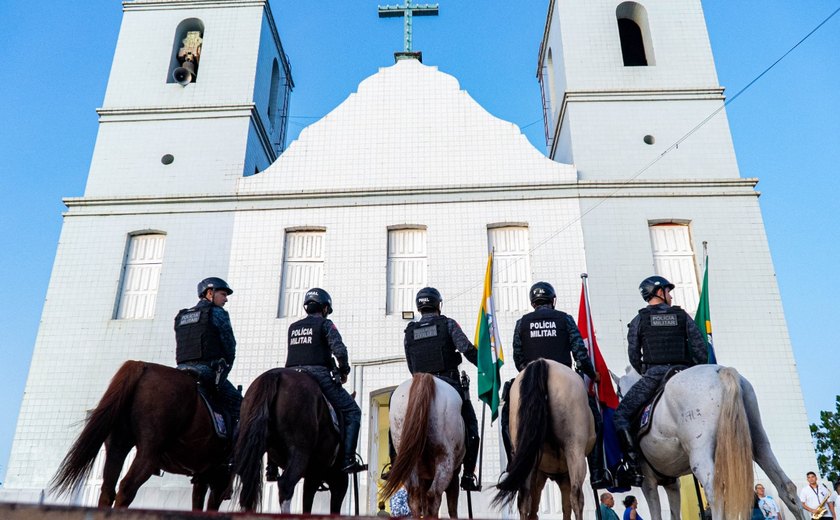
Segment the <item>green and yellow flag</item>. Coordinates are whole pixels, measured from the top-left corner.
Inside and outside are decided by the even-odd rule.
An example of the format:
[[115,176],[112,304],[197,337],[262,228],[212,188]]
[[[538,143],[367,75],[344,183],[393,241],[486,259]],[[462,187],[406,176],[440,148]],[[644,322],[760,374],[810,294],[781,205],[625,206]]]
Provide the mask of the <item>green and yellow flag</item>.
[[483,294],[476,327],[475,342],[478,352],[478,381],[477,385],[479,398],[490,407],[492,420],[497,419],[500,398],[499,393],[501,386],[500,369],[504,362],[504,358],[494,318],[495,311],[492,294],[493,255],[492,251],[488,258]]
[[710,312],[708,282],[708,257],[706,257],[700,299],[695,317],[695,321],[700,331],[706,340],[707,346],[707,363],[712,364],[717,364],[713,342],[711,321]]

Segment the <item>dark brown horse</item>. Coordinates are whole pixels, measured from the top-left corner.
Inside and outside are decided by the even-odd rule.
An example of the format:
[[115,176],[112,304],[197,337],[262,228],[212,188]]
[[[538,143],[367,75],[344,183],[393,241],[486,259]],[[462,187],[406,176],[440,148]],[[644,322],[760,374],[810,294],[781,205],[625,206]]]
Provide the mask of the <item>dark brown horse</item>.
[[[216,511],[230,489],[231,475],[227,462],[230,454],[229,442],[216,436],[209,414],[198,393],[195,378],[172,367],[138,361],[127,361],[118,370],[98,405],[89,416],[81,433],[62,462],[52,482],[52,488],[61,494],[69,492],[89,476],[101,445],[105,445],[106,455],[98,507],[128,507],[134,499],[139,488],[153,475],[160,471],[193,476],[192,508],[196,510],[203,510],[208,486],[211,491],[206,509]],[[116,493],[116,485],[126,457],[135,445],[137,450],[135,459]]]
[[303,513],[311,513],[314,496],[321,483],[326,483],[331,491],[330,512],[338,515],[347,490],[349,476],[341,471],[340,436],[334,427],[328,406],[316,381],[308,375],[291,369],[279,368],[262,373],[249,387],[242,404],[239,436],[235,450],[236,472],[241,478],[240,505],[244,510],[255,511],[262,497],[263,455],[267,452],[270,461],[284,470],[277,483],[281,508],[287,514],[290,509],[290,502],[296,485],[303,477]]

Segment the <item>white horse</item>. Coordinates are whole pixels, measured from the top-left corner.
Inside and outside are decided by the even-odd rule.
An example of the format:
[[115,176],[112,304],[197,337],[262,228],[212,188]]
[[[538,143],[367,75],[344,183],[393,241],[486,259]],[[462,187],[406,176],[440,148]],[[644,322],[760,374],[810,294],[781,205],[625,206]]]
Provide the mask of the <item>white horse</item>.
[[391,398],[389,417],[391,433],[396,454],[387,482],[380,495],[386,499],[404,485],[408,494],[408,504],[413,517],[438,517],[442,494],[446,492],[449,518],[457,518],[457,505],[459,490],[458,475],[465,453],[465,426],[461,414],[462,400],[455,389],[445,382],[429,374],[419,372],[396,388]]
[[[749,519],[753,503],[753,459],[762,468],[778,491],[780,497],[796,518],[807,518],[798,499],[796,488],[777,462],[762,424],[756,396],[751,384],[734,369],[715,365],[698,365],[680,372],[668,381],[651,420],[650,432],[638,443],[645,458],[641,468],[645,477],[642,488],[649,507],[652,520],[661,520],[661,508],[657,486],[664,485],[668,497],[672,520],[680,519],[679,481],[669,485],[661,484],[661,476],[678,477],[693,473],[703,487],[714,519]],[[641,378],[630,367],[618,383],[622,396]]]
[[493,504],[507,504],[518,494],[518,506],[521,520],[536,519],[542,491],[548,477],[559,484],[562,497],[563,520],[570,520],[572,510],[577,520],[583,519],[584,499],[583,486],[587,471],[586,456],[593,448],[596,440],[594,420],[588,404],[588,397],[581,377],[564,365],[551,360],[539,359],[529,364],[516,378],[511,388],[509,413],[512,454],[507,473],[497,486],[499,490]]

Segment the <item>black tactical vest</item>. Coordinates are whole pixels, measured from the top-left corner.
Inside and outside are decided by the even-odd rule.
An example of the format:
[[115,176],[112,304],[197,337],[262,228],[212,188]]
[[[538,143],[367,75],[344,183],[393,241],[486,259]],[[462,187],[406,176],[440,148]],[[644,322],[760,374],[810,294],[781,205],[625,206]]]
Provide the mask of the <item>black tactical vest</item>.
[[678,305],[667,308],[647,307],[639,311],[640,318],[639,329],[642,363],[646,365],[694,365],[688,346],[687,321],[687,314]]
[[194,307],[187,309],[182,309],[176,316],[174,322],[174,328],[176,335],[176,364],[193,361],[214,361],[224,357],[224,351],[218,328],[213,324],[211,315],[214,305],[206,300],[202,300]]
[[523,316],[520,321],[520,335],[522,346],[523,359],[526,364],[539,358],[550,359],[571,367],[572,363],[572,356],[569,336],[566,325],[566,313],[546,307],[536,310]]
[[438,373],[450,371],[456,371],[462,361],[462,357],[457,351],[447,326],[448,318],[442,315],[429,321],[415,322],[410,322],[405,330],[405,341],[408,366],[411,373]]
[[288,349],[285,367],[306,366],[323,366],[332,369],[332,357],[326,335],[323,331],[323,325],[326,319],[317,315],[311,315],[290,325],[288,336]]

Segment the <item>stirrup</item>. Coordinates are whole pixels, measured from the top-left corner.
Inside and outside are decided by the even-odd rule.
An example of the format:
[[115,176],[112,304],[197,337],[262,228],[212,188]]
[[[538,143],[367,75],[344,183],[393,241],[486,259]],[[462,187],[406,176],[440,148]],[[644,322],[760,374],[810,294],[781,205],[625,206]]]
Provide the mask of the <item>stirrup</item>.
[[342,472],[350,474],[362,472],[368,470],[368,464],[363,464],[355,460],[347,464],[342,468]]

